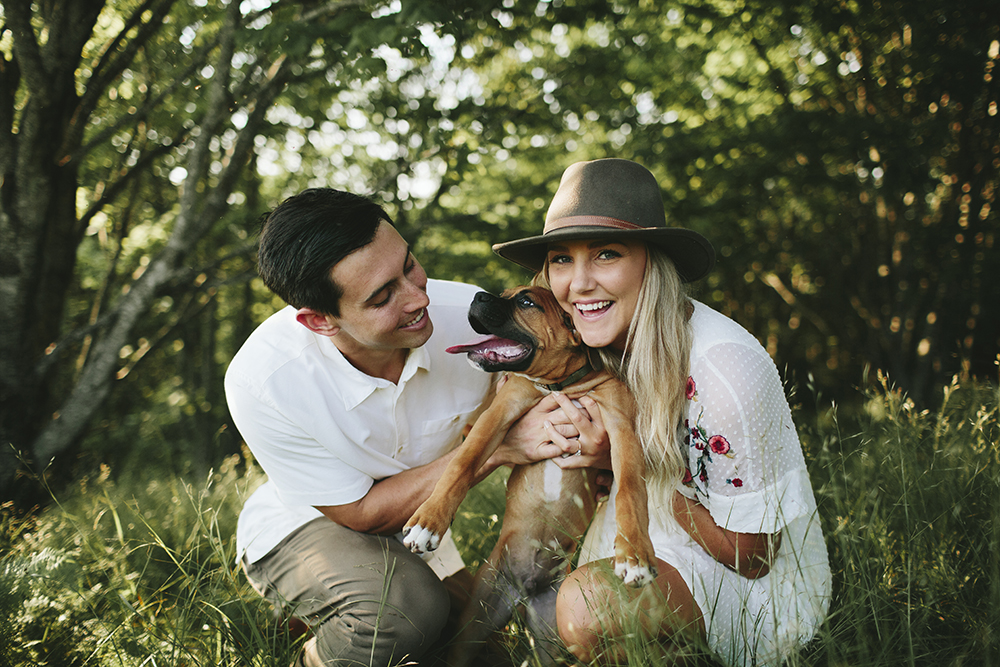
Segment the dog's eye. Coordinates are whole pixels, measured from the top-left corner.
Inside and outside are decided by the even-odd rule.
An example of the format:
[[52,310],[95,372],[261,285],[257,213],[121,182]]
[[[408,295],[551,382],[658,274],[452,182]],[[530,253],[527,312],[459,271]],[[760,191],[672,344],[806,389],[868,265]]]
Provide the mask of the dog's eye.
[[532,300],[530,296],[526,294],[521,294],[518,298],[517,302],[519,306],[527,308],[536,307],[536,303]]

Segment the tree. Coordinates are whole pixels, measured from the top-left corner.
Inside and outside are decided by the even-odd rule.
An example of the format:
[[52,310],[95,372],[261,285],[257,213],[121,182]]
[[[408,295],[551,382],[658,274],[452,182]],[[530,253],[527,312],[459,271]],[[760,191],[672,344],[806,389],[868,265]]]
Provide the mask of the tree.
[[882,369],[918,400],[954,373],[994,375],[999,329],[995,199],[1000,170],[995,69],[1000,53],[1000,18],[982,3],[785,1],[617,2],[607,0],[327,2],[184,0],[4,0],[0,52],[0,440],[0,496],[11,497],[16,449],[43,468],[56,453],[63,462],[86,450],[98,461],[129,450],[150,457],[144,442],[190,442],[185,455],[216,458],[205,446],[227,421],[220,383],[225,364],[248,332],[278,305],[252,277],[254,218],[286,195],[319,183],[372,194],[385,203],[433,277],[465,279],[495,290],[528,279],[524,272],[491,256],[490,244],[537,232],[561,171],[573,161],[613,155],[638,159],[658,175],[670,219],[709,235],[721,256],[717,270],[697,288],[696,296],[739,320],[762,339],[783,369],[843,400],[868,366]]
[[[498,199],[498,207],[513,205],[513,215],[494,210],[494,227],[484,234],[495,241],[536,233],[560,172],[572,161],[607,156],[632,157],[649,166],[662,182],[669,219],[706,233],[720,253],[719,266],[697,295],[747,325],[800,383],[811,377],[827,394],[843,400],[869,367],[882,370],[919,401],[957,372],[995,378],[1000,318],[988,304],[1000,301],[995,253],[997,188],[1000,184],[996,68],[1000,47],[1000,17],[983,3],[891,2],[832,3],[811,1],[624,3],[595,1],[504,5],[495,31],[484,26],[479,41],[465,49],[467,65],[485,74],[480,104],[467,108],[465,127],[483,127],[477,139],[503,148],[484,151],[478,173],[465,172],[464,192],[488,178],[510,178],[512,196]],[[470,196],[456,196],[454,208],[470,208]]]
[[[17,450],[43,468],[54,456],[71,454],[115,385],[160,344],[185,341],[175,337],[212,306],[220,290],[251,275],[252,235],[245,219],[258,215],[263,184],[256,165],[292,123],[288,118],[321,117],[338,94],[364,90],[365,83],[385,74],[385,61],[372,55],[381,44],[395,44],[413,58],[427,58],[417,30],[422,23],[462,26],[463,8],[417,1],[393,9],[356,0],[330,2],[147,0],[108,3],[103,0],[4,0],[0,69],[0,358],[0,458],[0,496],[12,497]],[[212,349],[214,331],[206,331],[202,358],[209,376],[219,374]],[[397,175],[410,169],[402,156],[391,168]]]

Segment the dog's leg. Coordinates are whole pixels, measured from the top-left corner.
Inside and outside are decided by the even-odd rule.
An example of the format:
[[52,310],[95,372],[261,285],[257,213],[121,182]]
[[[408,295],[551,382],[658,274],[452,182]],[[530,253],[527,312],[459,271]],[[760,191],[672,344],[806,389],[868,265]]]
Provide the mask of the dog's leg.
[[448,660],[449,667],[464,667],[481,664],[480,657],[487,648],[487,644],[494,631],[504,627],[513,615],[514,609],[520,604],[524,593],[500,568],[504,566],[502,539],[495,548],[487,562],[482,565],[477,573],[472,593],[461,617],[459,633],[453,641]]
[[596,470],[563,470],[549,460],[529,466],[519,466],[512,471],[507,487],[507,501],[501,534],[488,561],[477,574],[477,584],[463,616],[462,633],[456,641],[449,666],[474,664],[475,652],[492,633],[503,628],[519,605],[525,604],[526,624],[535,641],[537,656],[543,666],[551,663],[561,652],[555,621],[555,595],[559,583],[567,573],[569,561],[596,508],[594,481]]
[[511,377],[503,386],[490,406],[478,419],[467,437],[437,483],[431,495],[417,510],[404,527],[404,544],[416,553],[422,553],[436,549],[452,521],[459,506],[466,496],[474,481],[477,473],[502,442],[512,424],[540,400],[541,395],[533,384],[523,378]]
[[616,503],[615,573],[628,585],[645,586],[656,578],[655,554],[648,532],[648,507],[645,477],[645,461],[639,440],[630,424],[624,425],[616,423],[608,429],[612,445],[612,458],[613,470],[617,484]]

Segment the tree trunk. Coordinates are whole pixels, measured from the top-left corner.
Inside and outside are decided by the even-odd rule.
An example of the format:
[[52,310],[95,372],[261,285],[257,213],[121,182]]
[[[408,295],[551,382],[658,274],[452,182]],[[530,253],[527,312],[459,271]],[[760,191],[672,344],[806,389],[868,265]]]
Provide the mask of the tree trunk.
[[[49,33],[41,46],[32,27],[31,2],[19,0],[5,3],[7,26],[13,34],[14,57],[2,65],[2,136],[0,140],[0,280],[0,441],[5,446],[0,456],[0,496],[5,497],[16,468],[15,451],[25,452],[51,407],[49,403],[49,376],[37,376],[33,370],[47,348],[59,336],[66,296],[73,277],[79,233],[76,211],[77,165],[66,157],[72,148],[64,141],[72,132],[78,100],[75,77],[83,47],[104,4],[103,0],[67,0],[46,5]],[[19,89],[27,96],[22,109],[15,112],[15,91]]]

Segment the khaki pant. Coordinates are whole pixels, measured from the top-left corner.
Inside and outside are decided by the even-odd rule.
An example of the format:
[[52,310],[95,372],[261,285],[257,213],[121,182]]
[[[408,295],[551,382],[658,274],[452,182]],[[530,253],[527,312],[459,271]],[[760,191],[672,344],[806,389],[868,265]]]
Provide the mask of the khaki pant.
[[357,533],[322,516],[293,532],[262,559],[252,564],[244,563],[247,576],[253,586],[287,615],[303,619],[313,632],[315,650],[321,665],[387,667],[419,659],[433,648],[449,619],[450,601],[446,587],[420,557],[413,554],[395,538]]

